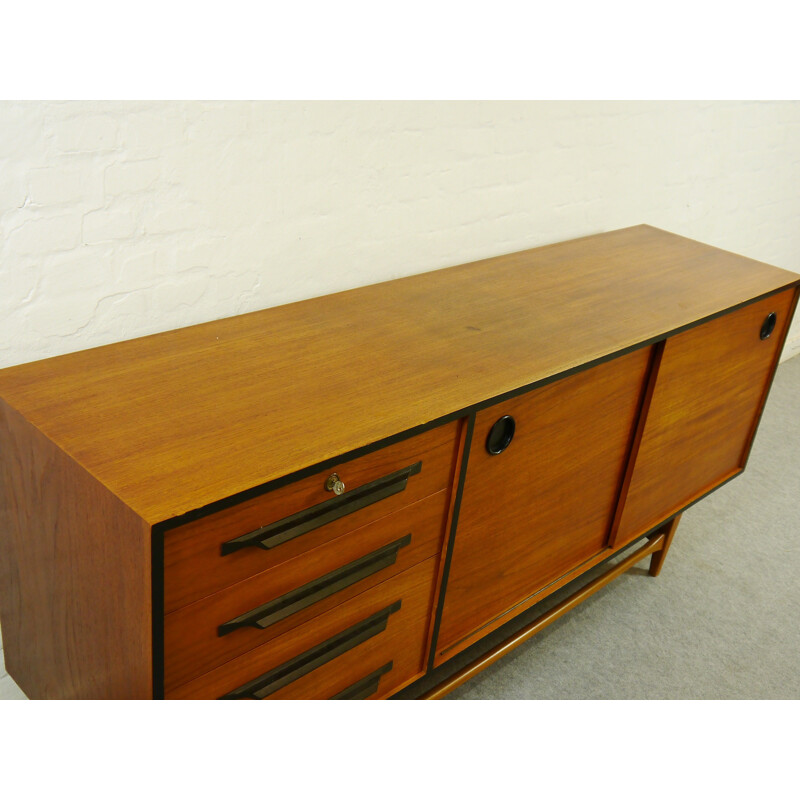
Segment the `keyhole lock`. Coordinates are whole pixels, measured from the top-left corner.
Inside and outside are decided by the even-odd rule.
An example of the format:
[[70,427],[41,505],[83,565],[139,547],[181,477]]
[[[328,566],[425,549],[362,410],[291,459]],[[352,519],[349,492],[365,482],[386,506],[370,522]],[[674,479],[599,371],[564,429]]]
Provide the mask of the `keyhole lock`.
[[333,492],[336,496],[343,494],[346,488],[344,482],[342,481],[337,473],[332,473],[327,479],[325,486],[326,490]]

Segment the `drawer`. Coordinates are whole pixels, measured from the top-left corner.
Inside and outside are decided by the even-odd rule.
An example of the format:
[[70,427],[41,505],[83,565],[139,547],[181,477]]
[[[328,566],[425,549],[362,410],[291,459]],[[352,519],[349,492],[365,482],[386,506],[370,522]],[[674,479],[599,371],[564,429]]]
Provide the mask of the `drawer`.
[[357,596],[285,634],[177,688],[166,692],[167,699],[212,699],[226,697],[232,699],[325,699],[339,697],[386,697],[424,674],[428,631],[438,559],[433,557]]
[[165,684],[167,688],[175,687],[233,658],[281,635],[349,598],[440,552],[450,492],[442,490],[397,512],[342,536],[300,556],[166,615],[165,622]]
[[[459,422],[453,422],[353,460],[341,463],[306,478],[187,524],[167,533],[164,541],[165,609],[167,613],[296,557],[344,534],[449,487],[453,472]],[[345,484],[345,492],[338,497],[326,489],[327,479],[335,471]]]

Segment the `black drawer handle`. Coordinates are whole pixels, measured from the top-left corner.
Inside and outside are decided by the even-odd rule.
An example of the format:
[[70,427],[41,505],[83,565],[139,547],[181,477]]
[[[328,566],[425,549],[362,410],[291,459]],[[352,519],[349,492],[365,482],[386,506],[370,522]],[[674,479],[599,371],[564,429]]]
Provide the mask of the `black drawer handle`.
[[394,663],[390,661],[344,690],[331,697],[332,700],[356,700],[365,699],[374,694],[377,690],[381,677],[392,669]]
[[221,545],[221,554],[224,556],[246,547],[255,546],[267,550],[311,531],[406,489],[409,476],[420,473],[422,462],[420,461],[403,469],[297,513],[226,542]]
[[400,549],[411,543],[411,534],[407,535],[325,575],[276,598],[223,624],[218,627],[218,635],[223,636],[241,627],[252,627],[264,629],[291,615],[344,589],[394,564]]
[[398,600],[393,604],[339,633],[329,639],[223,696],[219,699],[263,699],[344,653],[385,630],[390,615],[399,610],[402,602]]

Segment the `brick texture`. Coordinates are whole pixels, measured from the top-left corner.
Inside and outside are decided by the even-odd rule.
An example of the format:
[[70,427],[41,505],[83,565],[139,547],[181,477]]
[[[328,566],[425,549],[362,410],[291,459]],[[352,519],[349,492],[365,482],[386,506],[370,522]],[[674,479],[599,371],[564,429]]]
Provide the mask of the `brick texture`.
[[[523,102],[519,103],[83,102],[0,103],[0,367],[534,246],[644,222],[795,271],[800,271],[800,102]],[[784,357],[800,352],[800,321],[792,330]]]

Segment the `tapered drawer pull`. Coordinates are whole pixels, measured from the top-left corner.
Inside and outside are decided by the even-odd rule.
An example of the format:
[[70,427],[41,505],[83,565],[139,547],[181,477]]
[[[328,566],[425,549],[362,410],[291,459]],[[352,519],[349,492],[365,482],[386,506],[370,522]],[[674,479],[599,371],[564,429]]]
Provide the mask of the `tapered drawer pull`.
[[263,699],[385,630],[390,615],[400,610],[402,600],[398,600],[389,606],[292,659],[220,698],[221,699]]
[[221,554],[224,556],[246,547],[255,546],[267,550],[304,534],[404,490],[409,477],[420,472],[422,465],[421,461],[405,468],[285,518],[226,542],[221,545]]
[[217,635],[222,636],[242,627],[252,627],[264,629],[297,612],[394,564],[400,549],[411,543],[411,534],[407,535],[325,575],[274,599],[219,626]]
[[394,663],[390,661],[344,690],[331,697],[332,700],[356,700],[365,699],[374,694],[377,690],[381,677],[392,669]]

